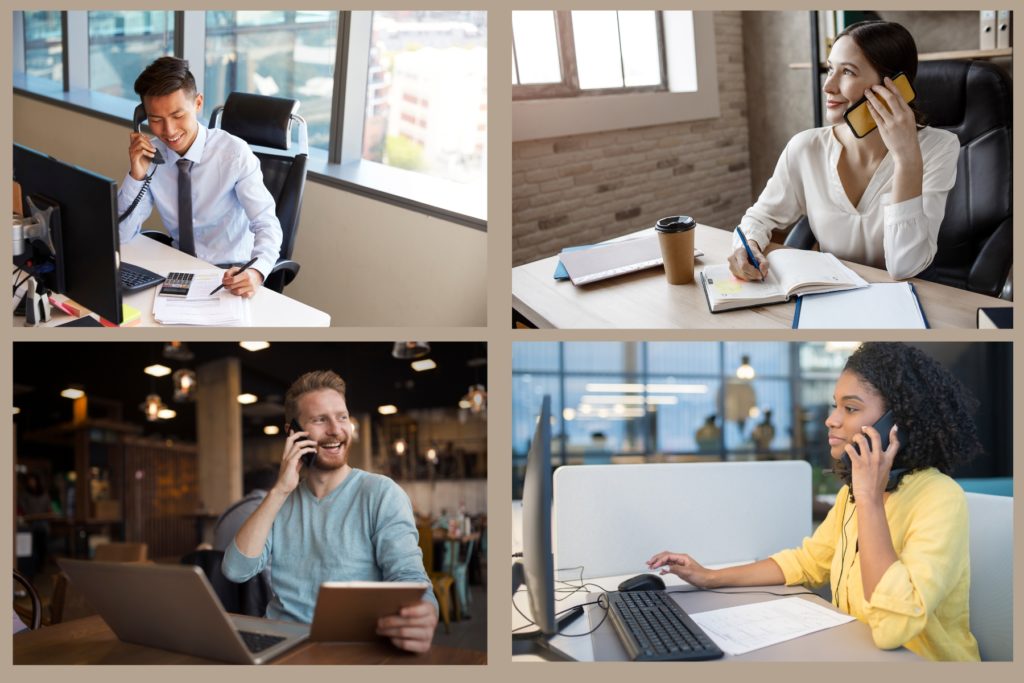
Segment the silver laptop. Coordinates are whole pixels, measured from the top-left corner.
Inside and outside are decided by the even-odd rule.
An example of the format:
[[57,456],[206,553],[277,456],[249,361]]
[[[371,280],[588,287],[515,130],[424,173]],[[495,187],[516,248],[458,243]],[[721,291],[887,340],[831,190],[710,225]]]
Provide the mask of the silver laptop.
[[197,566],[141,563],[117,563],[61,559],[58,564],[118,637],[123,641],[231,663],[263,664],[308,638],[309,625],[230,614],[225,611],[202,570]]

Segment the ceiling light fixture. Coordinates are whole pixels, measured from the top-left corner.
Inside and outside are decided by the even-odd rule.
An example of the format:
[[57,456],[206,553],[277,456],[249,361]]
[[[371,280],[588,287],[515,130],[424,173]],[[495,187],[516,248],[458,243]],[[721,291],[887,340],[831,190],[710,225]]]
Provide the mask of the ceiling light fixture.
[[78,386],[70,386],[61,391],[60,395],[63,397],[74,400],[83,397],[85,394],[84,390]]
[[259,400],[257,396],[253,394],[249,393],[244,393],[237,396],[237,401],[243,405],[247,405],[255,403]]
[[435,369],[437,366],[434,360],[427,358],[425,359],[417,360],[412,362],[411,366],[415,371],[420,372]]
[[280,432],[280,428],[276,425],[265,425],[263,428],[263,432],[265,435],[272,436],[278,435]]
[[149,375],[155,377],[163,377],[172,373],[171,368],[161,364],[153,364],[145,368],[144,372]]
[[270,347],[270,343],[265,341],[239,341],[239,346],[251,352],[263,350]]
[[382,415],[392,415],[398,413],[398,408],[393,405],[389,404],[387,405],[382,405],[378,407],[378,413]]
[[428,342],[406,341],[408,342],[395,342],[393,346],[392,355],[394,358],[402,360],[412,360],[426,356],[430,353],[430,346]]

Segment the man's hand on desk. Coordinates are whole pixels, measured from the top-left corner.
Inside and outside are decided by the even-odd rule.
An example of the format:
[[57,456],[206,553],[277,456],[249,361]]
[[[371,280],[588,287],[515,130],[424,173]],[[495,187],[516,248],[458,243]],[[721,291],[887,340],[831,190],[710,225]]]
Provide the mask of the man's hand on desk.
[[239,274],[240,267],[233,267],[225,271],[222,280],[223,287],[235,295],[250,298],[254,295],[256,291],[263,284],[263,277],[255,268],[250,268]]
[[388,637],[395,646],[401,649],[419,653],[427,652],[430,648],[438,620],[437,612],[433,604],[424,600],[414,605],[403,607],[398,615],[384,617],[378,620],[377,631],[378,635]]

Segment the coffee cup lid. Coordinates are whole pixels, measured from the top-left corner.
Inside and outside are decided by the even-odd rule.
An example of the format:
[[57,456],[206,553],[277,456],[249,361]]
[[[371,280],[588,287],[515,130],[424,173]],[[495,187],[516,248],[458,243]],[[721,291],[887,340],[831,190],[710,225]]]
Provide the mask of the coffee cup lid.
[[670,216],[658,220],[655,227],[658,232],[662,232],[671,233],[688,231],[696,227],[696,222],[689,216]]

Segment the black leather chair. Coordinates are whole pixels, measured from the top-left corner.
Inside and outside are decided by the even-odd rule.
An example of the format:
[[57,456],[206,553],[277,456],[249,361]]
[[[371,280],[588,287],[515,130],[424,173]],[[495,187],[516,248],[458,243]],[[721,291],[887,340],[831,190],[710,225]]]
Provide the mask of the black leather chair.
[[[932,264],[918,277],[992,296],[1001,295],[1012,265],[1012,84],[1010,76],[999,66],[983,61],[945,60],[920,63],[914,86],[918,93],[917,105],[925,115],[927,124],[956,133],[961,144],[956,183],[948,195],[945,216],[940,228],[937,252]],[[805,216],[792,229],[785,242],[788,247],[809,248],[815,243]]]
[[215,550],[196,550],[182,557],[181,564],[198,566],[202,569],[226,611],[233,613],[259,617],[263,617],[271,597],[271,588],[264,572],[241,584],[232,582],[223,575],[221,568],[224,552]]
[[[220,128],[241,138],[251,145],[260,148],[252,150],[259,160],[265,185],[275,200],[277,216],[282,228],[283,235],[279,259],[265,281],[264,286],[279,292],[297,276],[301,265],[291,259],[298,228],[305,183],[308,153],[307,123],[296,113],[300,104],[297,100],[237,92],[232,92],[223,105],[213,109],[209,128]],[[298,123],[298,151],[293,155],[276,153],[270,150],[290,150],[292,123]],[[167,244],[171,244],[169,235],[158,231],[146,231],[142,234]]]

